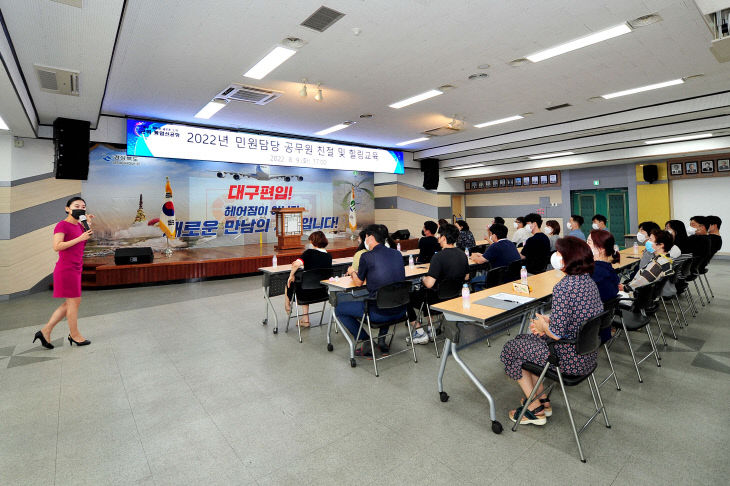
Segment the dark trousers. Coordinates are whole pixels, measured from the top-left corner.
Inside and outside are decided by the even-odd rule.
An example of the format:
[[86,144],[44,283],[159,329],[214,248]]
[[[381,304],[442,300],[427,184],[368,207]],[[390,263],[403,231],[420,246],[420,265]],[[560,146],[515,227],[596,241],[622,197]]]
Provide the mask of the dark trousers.
[[[338,319],[349,332],[355,337],[360,326],[360,321],[364,314],[365,302],[363,301],[353,300],[355,301],[339,301],[335,310],[335,313]],[[405,311],[403,308],[383,310],[377,308],[374,304],[369,304],[369,310],[371,323],[386,322],[395,318],[399,315],[404,315]],[[365,326],[358,337],[355,339],[362,340],[369,339]],[[379,329],[379,337],[388,333],[388,327],[383,327]]]

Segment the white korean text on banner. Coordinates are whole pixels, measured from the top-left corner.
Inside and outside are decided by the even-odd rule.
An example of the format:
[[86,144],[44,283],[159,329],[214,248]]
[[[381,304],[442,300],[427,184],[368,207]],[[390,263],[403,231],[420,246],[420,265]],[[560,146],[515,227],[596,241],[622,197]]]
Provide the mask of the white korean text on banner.
[[[171,237],[170,245],[176,247],[206,247],[277,242],[271,210],[276,207],[305,207],[303,223],[305,235],[317,230],[344,236],[350,225],[350,215],[356,206],[358,226],[363,227],[374,222],[374,181],[372,172],[245,164],[128,156],[125,149],[99,144],[90,149],[89,178],[82,184],[82,193],[90,213],[94,214],[94,239],[87,247],[90,253],[108,248],[131,246],[148,246],[160,249],[166,247],[165,234]],[[174,225],[166,233],[160,221]],[[175,199],[173,208],[172,199],[173,187]]]

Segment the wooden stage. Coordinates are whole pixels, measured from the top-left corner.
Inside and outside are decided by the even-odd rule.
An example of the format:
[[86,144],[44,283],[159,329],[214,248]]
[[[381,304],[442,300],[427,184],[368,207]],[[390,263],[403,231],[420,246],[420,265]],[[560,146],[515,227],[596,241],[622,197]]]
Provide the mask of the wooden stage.
[[[221,277],[240,276],[258,273],[258,268],[272,265],[275,244],[259,244],[206,248],[178,249],[169,257],[155,251],[154,263],[149,264],[115,265],[113,255],[84,258],[82,281],[82,289],[91,289],[153,283],[159,283]],[[349,239],[333,239],[326,249],[335,259],[354,255],[356,248],[355,242]],[[292,263],[304,250],[296,251],[276,252],[278,264]],[[400,240],[402,250],[417,249],[418,239]]]

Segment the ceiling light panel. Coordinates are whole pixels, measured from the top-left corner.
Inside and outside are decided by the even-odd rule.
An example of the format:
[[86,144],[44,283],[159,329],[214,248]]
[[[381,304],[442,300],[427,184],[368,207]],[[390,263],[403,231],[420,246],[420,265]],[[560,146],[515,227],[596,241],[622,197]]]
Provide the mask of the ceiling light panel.
[[315,135],[322,136],[344,129],[351,125],[353,123],[341,123],[322,130],[321,131],[315,132]]
[[477,128],[481,128],[494,125],[505,123],[525,118],[521,115],[515,115],[513,116],[507,117],[478,124],[473,126]]
[[9,130],[9,128],[2,118],[1,116],[0,118],[0,130]]
[[528,60],[534,63],[585,47],[631,32],[631,28],[625,23],[573,40],[527,56],[525,56]]
[[395,109],[399,109],[424,100],[443,94],[443,91],[434,89],[397,102],[388,106]]
[[565,156],[570,155],[574,155],[574,152],[568,151],[564,151],[566,152],[561,152],[531,156],[527,157],[531,160],[536,160],[549,158]]
[[195,114],[195,118],[209,119],[224,107],[226,106],[227,102],[222,100],[213,100],[205,105],[199,112]]
[[402,142],[395,144],[398,146],[404,146],[419,142],[426,141],[430,139],[427,137],[421,137],[419,138],[413,139]]
[[658,139],[648,140],[643,143],[649,145],[675,142],[709,138],[714,135],[711,133],[703,133],[701,134],[690,135]]
[[605,99],[610,99],[634,94],[647,91],[668,87],[683,84],[684,80],[680,78],[668,81],[640,87],[607,94],[600,96]]
[[296,53],[298,51],[280,46],[277,46],[243,75],[243,76],[259,80],[263,78],[272,71]]

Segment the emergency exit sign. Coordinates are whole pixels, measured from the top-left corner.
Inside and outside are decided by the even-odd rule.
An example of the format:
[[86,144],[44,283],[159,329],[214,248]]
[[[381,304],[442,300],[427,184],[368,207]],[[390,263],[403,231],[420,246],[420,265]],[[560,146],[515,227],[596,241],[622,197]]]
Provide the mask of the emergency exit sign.
[[598,186],[600,185],[600,181],[598,180],[594,180],[593,183],[594,186]]

